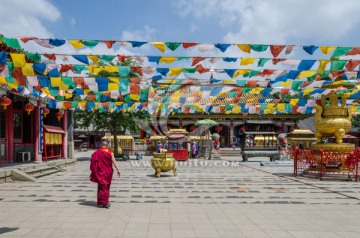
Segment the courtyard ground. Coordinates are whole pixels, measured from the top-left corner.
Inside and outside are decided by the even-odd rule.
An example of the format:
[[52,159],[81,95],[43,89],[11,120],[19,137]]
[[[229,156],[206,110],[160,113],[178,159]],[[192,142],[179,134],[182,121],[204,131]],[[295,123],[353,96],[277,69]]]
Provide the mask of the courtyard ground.
[[92,151],[75,153],[78,160],[75,166],[67,167],[66,171],[42,178],[37,182],[16,182],[0,184],[0,237],[7,237],[221,237],[345,237],[360,237],[360,184],[354,182],[313,180],[305,177],[293,178],[291,167],[262,167],[259,162],[265,158],[253,158],[248,162],[240,162],[240,158],[228,158],[222,161],[191,160],[178,164],[178,176],[173,177],[171,172],[165,173],[159,178],[154,177],[154,172],[149,163],[151,157],[146,157],[141,161],[131,160],[118,162],[122,170],[121,177],[114,177],[111,187],[111,209],[96,208],[96,184],[89,182],[89,161]]

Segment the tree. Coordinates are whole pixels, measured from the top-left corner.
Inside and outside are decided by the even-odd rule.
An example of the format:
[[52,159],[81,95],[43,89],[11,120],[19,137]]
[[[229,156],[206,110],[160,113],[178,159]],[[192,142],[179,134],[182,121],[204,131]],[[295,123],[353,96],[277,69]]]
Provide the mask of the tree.
[[[94,129],[94,132],[108,131],[113,135],[114,145],[114,152],[115,156],[119,156],[117,145],[118,145],[116,136],[119,135],[124,134],[127,129],[131,131],[131,132],[135,132],[139,129],[136,123],[135,118],[148,120],[148,115],[141,112],[135,113],[124,113],[120,111],[115,111],[111,113],[107,112],[101,112],[96,110],[94,111],[76,111],[74,117],[75,121],[83,127],[88,127],[92,125]],[[104,70],[95,75],[89,75],[89,77],[118,77],[118,74],[115,72],[108,72]],[[120,65],[125,66],[136,66],[136,62],[131,59],[127,59]],[[129,77],[139,77],[137,73],[130,72]]]

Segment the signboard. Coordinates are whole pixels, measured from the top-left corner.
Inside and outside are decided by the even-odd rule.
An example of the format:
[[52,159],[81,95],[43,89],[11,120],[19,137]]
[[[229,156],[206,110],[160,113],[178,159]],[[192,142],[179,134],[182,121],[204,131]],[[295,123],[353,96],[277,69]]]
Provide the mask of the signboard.
[[38,130],[39,136],[39,144],[38,142],[39,147],[38,149],[39,153],[43,153],[43,141],[44,137],[43,128],[43,108],[39,108],[39,132]]

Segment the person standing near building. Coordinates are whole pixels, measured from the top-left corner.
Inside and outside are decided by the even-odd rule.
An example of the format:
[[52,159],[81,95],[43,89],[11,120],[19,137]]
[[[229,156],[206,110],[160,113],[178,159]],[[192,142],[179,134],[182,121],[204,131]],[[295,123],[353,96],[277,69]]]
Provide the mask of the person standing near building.
[[198,152],[198,147],[195,141],[194,140],[191,150],[192,154],[192,158],[196,158],[196,156]]
[[162,150],[163,146],[160,141],[158,141],[156,147],[157,153],[161,153],[161,148]]
[[112,181],[113,173],[113,164],[117,170],[117,175],[120,176],[120,170],[116,162],[113,152],[108,148],[109,144],[108,141],[103,140],[102,143],[102,147],[97,150],[93,153],[91,157],[90,170],[91,170],[90,181],[98,183],[97,200],[97,205],[100,207],[109,208],[110,206],[109,200],[110,194],[110,186]]
[[232,146],[234,150],[235,150],[235,149],[237,145],[237,139],[235,135],[234,134],[232,141]]

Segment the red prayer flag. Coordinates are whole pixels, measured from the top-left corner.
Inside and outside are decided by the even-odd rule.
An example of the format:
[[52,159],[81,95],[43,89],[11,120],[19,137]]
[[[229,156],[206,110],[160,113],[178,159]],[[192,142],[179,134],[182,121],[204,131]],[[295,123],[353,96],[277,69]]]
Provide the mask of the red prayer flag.
[[116,42],[114,41],[103,41],[103,42],[108,48],[108,49],[112,48],[112,45]]
[[192,63],[191,66],[193,66],[200,62],[201,61],[207,58],[204,57],[196,57],[192,59]]
[[45,54],[47,53],[43,54],[43,56],[44,56],[50,60],[51,60],[55,61],[56,59],[56,55],[54,54]]
[[360,54],[360,47],[355,47],[347,53],[345,54],[348,55],[356,55]]
[[346,67],[348,71],[352,71],[360,64],[360,60],[353,60],[351,58],[345,66]]
[[196,43],[189,42],[185,42],[183,43],[182,43],[184,48],[186,49],[190,47],[196,46],[198,44]]
[[282,51],[285,47],[284,45],[270,45],[270,50],[274,58],[276,58]]

